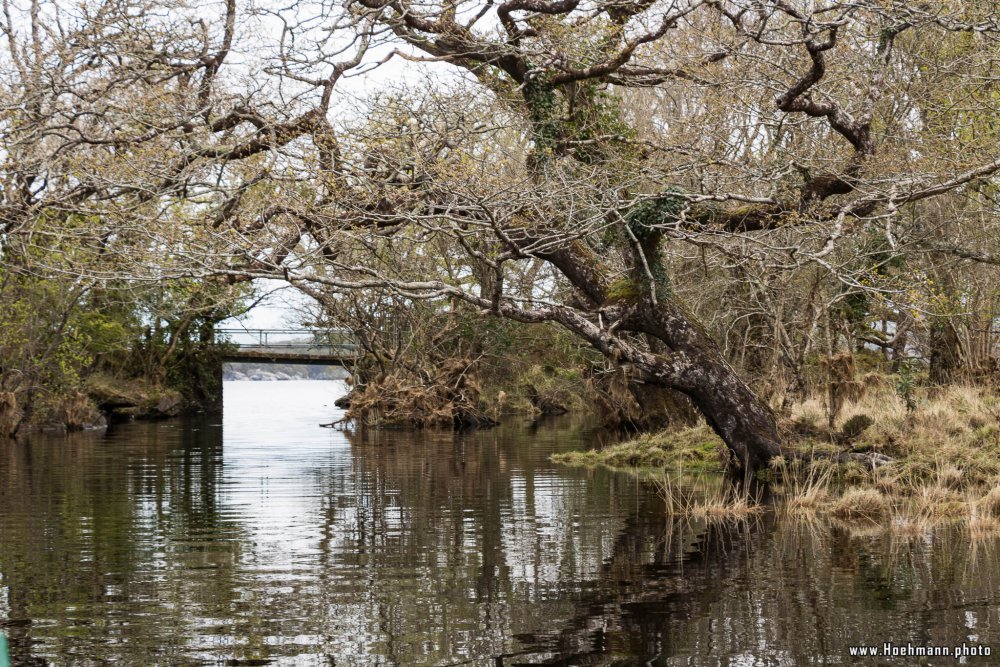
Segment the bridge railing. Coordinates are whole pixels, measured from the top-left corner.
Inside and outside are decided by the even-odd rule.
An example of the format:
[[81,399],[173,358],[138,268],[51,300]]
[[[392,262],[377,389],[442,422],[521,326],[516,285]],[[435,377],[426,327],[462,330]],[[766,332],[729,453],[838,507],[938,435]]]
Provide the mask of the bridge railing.
[[288,354],[346,356],[357,356],[359,349],[356,339],[350,331],[344,330],[282,329],[255,329],[228,328],[215,330],[215,342],[233,344],[241,350],[254,351],[270,351]]

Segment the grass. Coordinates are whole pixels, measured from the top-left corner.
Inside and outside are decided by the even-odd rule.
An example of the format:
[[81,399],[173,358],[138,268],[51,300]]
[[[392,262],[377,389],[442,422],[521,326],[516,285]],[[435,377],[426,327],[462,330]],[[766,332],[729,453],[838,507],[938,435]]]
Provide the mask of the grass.
[[[787,432],[802,434],[798,439],[800,447],[879,452],[893,459],[888,465],[872,470],[856,465],[817,461],[781,479],[782,504],[789,512],[824,514],[844,522],[875,524],[893,534],[914,536],[923,534],[940,524],[963,522],[972,540],[1000,534],[1000,398],[981,388],[957,386],[918,395],[915,410],[908,411],[903,401],[887,390],[873,391],[846,406],[833,432],[825,428],[822,406],[813,400],[794,407],[789,422],[783,424]],[[851,421],[869,425],[848,439],[843,436],[843,425]]]
[[641,435],[631,440],[598,450],[558,453],[550,458],[555,462],[576,466],[593,466],[602,465],[614,468],[661,468],[699,473],[708,472],[722,472],[727,455],[725,446],[720,438],[705,424],[676,431]]
[[850,488],[830,504],[830,513],[837,518],[848,520],[859,520],[878,521],[888,516],[892,508],[889,499],[875,488]]
[[[942,523],[964,522],[971,539],[1000,535],[1000,397],[978,387],[956,386],[917,394],[913,411],[892,390],[890,383],[874,383],[863,396],[845,405],[833,429],[829,428],[822,403],[813,399],[795,406],[781,425],[788,443],[814,455],[811,461],[776,459],[772,463],[776,501],[772,508],[786,516],[824,518],[853,526],[858,530],[916,536]],[[723,470],[727,457],[724,446],[706,425],[666,433],[646,435],[601,450],[558,454],[552,460],[565,464],[662,471],[648,476],[657,486],[670,514],[709,517],[743,517],[763,511],[759,501],[685,482],[684,478]],[[875,452],[891,458],[892,462],[872,470],[857,462],[838,463],[824,453]]]
[[652,481],[665,505],[665,512],[668,516],[696,518],[710,520],[744,520],[761,514],[766,508],[761,504],[759,495],[746,486],[736,486],[730,480],[721,475],[696,475],[681,473],[671,473],[665,469],[645,476],[646,481]]
[[692,517],[720,520],[744,520],[762,513],[765,509],[759,500],[759,496],[755,496],[748,491],[735,489],[732,484],[724,479],[724,486],[720,486],[719,493],[704,498],[694,504],[691,513]]
[[781,457],[771,462],[772,468],[777,472],[785,491],[782,502],[777,507],[787,515],[808,516],[817,514],[829,504],[831,495],[830,482],[834,468],[831,464],[826,466],[812,465],[803,467],[800,462],[792,463]]
[[[930,484],[936,484],[957,489],[988,484],[1000,474],[1000,397],[976,387],[955,386],[918,396],[916,410],[907,411],[904,401],[887,390],[873,391],[846,406],[838,422],[838,428],[858,416],[869,417],[871,425],[855,437],[850,446],[857,450],[875,451],[895,459],[893,471],[900,484],[912,488]],[[793,407],[791,418],[783,424],[792,433],[813,433],[803,439],[807,442],[827,446],[837,440],[838,432],[824,432],[818,425],[823,419],[821,406],[815,400]]]

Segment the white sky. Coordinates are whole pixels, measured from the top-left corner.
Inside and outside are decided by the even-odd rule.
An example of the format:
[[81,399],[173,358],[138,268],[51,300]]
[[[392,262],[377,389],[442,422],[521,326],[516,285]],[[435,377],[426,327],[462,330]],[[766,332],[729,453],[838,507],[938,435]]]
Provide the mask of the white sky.
[[255,285],[261,295],[269,293],[267,297],[244,316],[225,320],[219,324],[217,328],[276,329],[289,329],[302,328],[302,321],[309,318],[308,309],[313,301],[281,280],[256,280]]

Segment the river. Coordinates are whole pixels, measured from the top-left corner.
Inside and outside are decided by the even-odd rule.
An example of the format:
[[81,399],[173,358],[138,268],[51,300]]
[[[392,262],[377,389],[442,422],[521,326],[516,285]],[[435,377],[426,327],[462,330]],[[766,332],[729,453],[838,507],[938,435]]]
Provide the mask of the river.
[[123,424],[107,432],[0,442],[0,632],[8,637],[13,665],[300,665],[375,666],[652,665],[961,664],[950,658],[854,658],[851,646],[990,647],[996,656],[967,658],[969,664],[1000,665],[1000,544],[995,540],[973,541],[957,526],[906,536],[823,523],[777,521],[770,513],[748,523],[707,523],[667,520],[658,494],[626,474],[565,468],[548,462],[549,454],[596,444],[602,434],[568,417],[538,425],[517,418],[495,429],[465,434],[391,431],[361,434],[317,427],[340,416],[332,401],[345,390],[340,382],[226,382],[224,418]]

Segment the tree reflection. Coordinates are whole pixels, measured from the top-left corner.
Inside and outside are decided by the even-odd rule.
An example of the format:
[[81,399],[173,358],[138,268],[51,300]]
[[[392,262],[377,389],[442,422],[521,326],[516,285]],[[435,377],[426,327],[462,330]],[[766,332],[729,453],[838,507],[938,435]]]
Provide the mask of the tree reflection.
[[[221,430],[197,423],[171,429],[159,424],[135,424],[110,434],[84,433],[55,438],[36,435],[20,442],[0,441],[0,569],[7,592],[6,624],[12,647],[12,664],[32,664],[33,655],[57,655],[76,660],[95,659],[88,651],[104,645],[116,657],[138,664],[152,655],[170,656],[182,652],[185,633],[199,604],[223,604],[233,596],[232,572],[241,539],[239,527],[222,520],[216,506],[222,459]],[[212,566],[215,575],[208,586],[172,576],[178,567],[195,567]]]
[[788,664],[845,660],[847,645],[888,641],[943,644],[988,643],[998,637],[998,555],[995,541],[969,543],[964,533],[944,527],[909,537],[861,526],[779,521],[770,513],[750,523],[694,522],[666,518],[661,498],[627,474],[559,468],[548,462],[549,452],[582,446],[594,435],[566,419],[547,429],[515,424],[480,433],[330,433],[261,445],[259,433],[246,443],[210,424],[136,424],[116,433],[0,444],[0,628],[10,637],[15,664],[94,662],[190,664],[230,660],[286,660],[339,665],[706,665],[751,663]]

